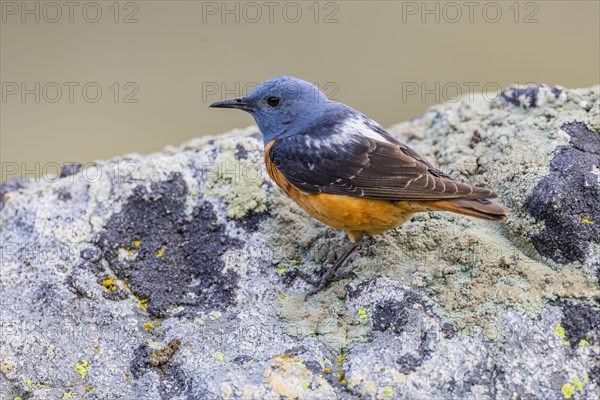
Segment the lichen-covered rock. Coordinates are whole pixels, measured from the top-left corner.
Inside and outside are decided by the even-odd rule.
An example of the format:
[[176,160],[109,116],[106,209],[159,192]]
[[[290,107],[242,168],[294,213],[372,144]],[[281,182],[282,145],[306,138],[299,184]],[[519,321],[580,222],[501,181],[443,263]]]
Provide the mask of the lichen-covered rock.
[[349,262],[357,278],[342,280],[305,302],[304,295],[311,288],[294,276],[294,268],[318,274],[343,251],[345,237],[310,218],[270,183],[262,167],[262,142],[256,128],[234,131],[227,135],[197,140],[147,156],[133,154],[92,166],[68,165],[59,179],[15,180],[1,184],[0,398],[45,399],[280,399],[371,399],[520,399],[597,399],[600,394],[600,87],[578,90],[541,86],[526,88],[509,87],[493,102],[482,96],[433,107],[421,117],[391,128],[392,133],[459,179],[495,189],[512,212],[507,223],[490,222],[444,213],[419,214],[399,229],[371,239]]

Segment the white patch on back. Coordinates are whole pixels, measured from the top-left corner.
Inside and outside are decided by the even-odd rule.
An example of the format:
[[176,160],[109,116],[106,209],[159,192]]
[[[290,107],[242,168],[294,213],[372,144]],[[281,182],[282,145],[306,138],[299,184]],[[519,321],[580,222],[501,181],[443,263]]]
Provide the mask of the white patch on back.
[[[367,123],[368,120],[367,117],[361,116],[356,116],[346,120],[341,126],[341,132],[345,135],[354,135],[358,134],[365,137],[384,142],[391,143],[386,137],[371,128]],[[369,121],[373,125],[378,125],[375,121]]]
[[320,147],[329,146],[339,147],[362,141],[359,138],[370,138],[377,141],[395,144],[369,126],[379,126],[376,122],[368,120],[366,116],[356,115],[345,120],[340,124],[335,127],[335,131],[328,135],[310,136],[306,137],[304,144],[307,148],[321,149]]

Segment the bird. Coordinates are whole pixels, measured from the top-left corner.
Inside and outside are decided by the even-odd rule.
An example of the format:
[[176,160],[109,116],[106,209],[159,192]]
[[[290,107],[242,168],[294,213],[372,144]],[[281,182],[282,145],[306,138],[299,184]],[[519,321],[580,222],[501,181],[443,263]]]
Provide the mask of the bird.
[[385,130],[382,126],[362,113],[340,102],[331,100],[316,86],[306,81],[290,76],[278,76],[263,82],[245,96],[215,102],[209,107],[238,109],[250,113],[262,134],[264,146],[264,161],[266,170],[272,181],[290,198],[312,217],[337,230],[345,231],[350,243],[343,255],[319,278],[315,279],[303,273],[298,274],[315,287],[306,298],[322,290],[334,281],[345,278],[348,274],[336,274],[339,269],[365,238],[399,227],[410,219],[415,212],[446,211],[488,220],[506,220],[510,209],[492,200],[499,196],[492,190],[460,182],[436,167],[429,161]]

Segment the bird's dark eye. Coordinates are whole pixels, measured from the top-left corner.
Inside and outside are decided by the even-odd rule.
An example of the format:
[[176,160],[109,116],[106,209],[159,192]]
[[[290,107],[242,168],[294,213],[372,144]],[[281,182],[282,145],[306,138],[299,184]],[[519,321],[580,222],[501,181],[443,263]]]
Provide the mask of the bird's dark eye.
[[275,107],[279,104],[281,99],[277,97],[273,96],[267,98],[267,104],[272,107]]

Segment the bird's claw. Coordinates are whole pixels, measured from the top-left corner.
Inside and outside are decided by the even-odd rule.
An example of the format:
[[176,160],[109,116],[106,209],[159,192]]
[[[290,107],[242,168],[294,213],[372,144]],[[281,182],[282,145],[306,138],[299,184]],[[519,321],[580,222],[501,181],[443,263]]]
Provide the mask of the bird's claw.
[[356,249],[359,245],[359,242],[355,242],[345,252],[319,279],[315,279],[306,273],[297,269],[294,270],[293,277],[299,277],[309,284],[316,287],[305,296],[305,301],[311,296],[317,293],[326,287],[331,283],[343,279],[357,277],[351,270],[344,272],[338,273],[339,268],[343,266],[348,258]]
[[309,274],[296,268],[292,272],[293,277],[302,279],[305,282],[311,285],[316,287],[320,285],[321,281],[321,280],[315,278]]
[[311,277],[304,273],[304,277],[301,277],[304,281],[315,287],[305,295],[305,301],[309,299],[312,295],[316,294],[325,288],[331,283],[339,281],[345,279],[353,279],[358,277],[352,270],[334,274],[329,274],[325,273],[320,279],[315,279]]

